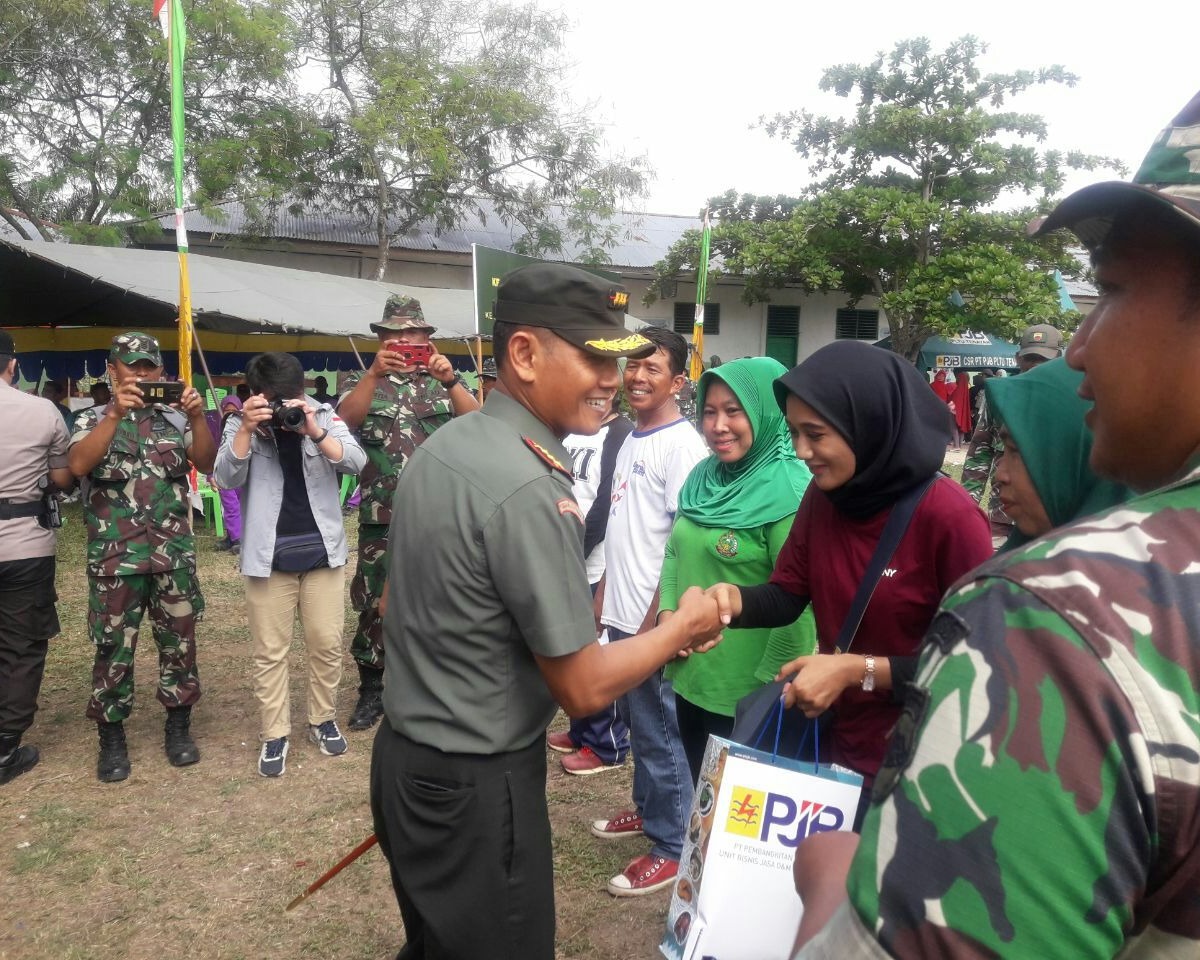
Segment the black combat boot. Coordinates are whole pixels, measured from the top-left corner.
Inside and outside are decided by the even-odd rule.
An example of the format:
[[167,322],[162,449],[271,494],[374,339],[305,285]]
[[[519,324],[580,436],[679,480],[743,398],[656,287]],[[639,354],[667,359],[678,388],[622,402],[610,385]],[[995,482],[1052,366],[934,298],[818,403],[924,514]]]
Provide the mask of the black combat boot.
[[130,764],[127,752],[126,741],[122,723],[98,722],[100,749],[97,767],[97,777],[102,782],[118,782],[127,779],[130,773]]
[[169,762],[176,767],[197,763],[200,759],[200,753],[190,734],[191,705],[168,709],[165,730],[165,749]]
[[30,745],[20,746],[21,734],[0,734],[0,785],[6,783],[35,766],[39,760],[39,753],[36,747]]
[[383,670],[359,666],[360,682],[358,702],[350,718],[348,726],[350,730],[358,731],[370,729],[383,715],[382,693],[383,689]]

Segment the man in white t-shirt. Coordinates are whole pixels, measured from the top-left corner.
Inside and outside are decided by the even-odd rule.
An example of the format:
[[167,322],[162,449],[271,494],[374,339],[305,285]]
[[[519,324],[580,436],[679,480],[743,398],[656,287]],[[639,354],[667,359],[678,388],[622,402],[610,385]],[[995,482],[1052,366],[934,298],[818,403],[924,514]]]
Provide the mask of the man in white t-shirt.
[[[612,482],[617,454],[624,440],[633,429],[633,424],[619,413],[619,394],[614,398],[611,413],[596,435],[567,435],[563,443],[573,462],[573,493],[585,518],[584,549],[587,577],[594,596],[605,571],[604,544],[608,521]],[[620,768],[629,752],[629,731],[614,702],[605,709],[589,716],[571,719],[569,730],[546,735],[550,749],[565,754],[560,763],[566,773],[579,776],[588,776]]]
[[[639,331],[659,347],[651,356],[626,362],[624,390],[638,423],[619,451],[613,478],[605,551],[606,571],[597,599],[601,625],[608,630],[610,640],[618,641],[652,626],[657,612],[659,579],[666,543],[673,525],[680,488],[693,467],[707,455],[705,444],[690,422],[682,417],[675,398],[685,382],[686,342],[677,333],[651,326]],[[660,670],[620,700],[621,714],[630,728],[634,758],[633,798],[635,809],[592,823],[592,832],[601,839],[644,835],[653,843],[650,852],[636,858],[606,886],[614,896],[638,896],[670,885],[676,875],[692,793],[691,777],[678,729],[673,689]]]

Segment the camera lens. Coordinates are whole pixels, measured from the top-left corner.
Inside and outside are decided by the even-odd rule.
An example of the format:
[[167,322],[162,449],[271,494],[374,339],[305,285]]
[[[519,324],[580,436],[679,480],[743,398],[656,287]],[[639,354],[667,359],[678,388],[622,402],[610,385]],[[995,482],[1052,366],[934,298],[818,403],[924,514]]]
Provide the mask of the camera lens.
[[304,426],[306,419],[306,408],[302,406],[286,406],[277,400],[273,406],[274,421],[280,428],[295,432],[300,431]]

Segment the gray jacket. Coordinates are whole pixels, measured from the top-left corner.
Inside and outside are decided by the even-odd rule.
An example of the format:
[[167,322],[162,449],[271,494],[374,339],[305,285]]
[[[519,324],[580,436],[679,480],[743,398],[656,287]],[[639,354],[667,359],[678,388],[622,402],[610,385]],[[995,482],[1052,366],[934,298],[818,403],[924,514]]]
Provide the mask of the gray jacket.
[[[241,426],[241,417],[234,415],[227,420],[216,459],[213,476],[218,486],[228,489],[246,487],[243,503],[243,532],[241,554],[241,571],[246,576],[265,577],[271,576],[277,524],[282,501],[283,476],[274,435],[266,437],[257,432],[252,435],[250,451],[246,458],[237,458],[232,449],[232,439]],[[328,404],[318,404],[306,397],[309,407],[316,410],[315,417],[318,424],[343,445],[343,458],[335,463],[322,455],[311,438],[305,437],[302,442],[304,477],[313,514],[325,545],[329,567],[334,568],[347,564],[348,549],[340,506],[337,472],[357,475],[366,463],[366,454],[345,424]]]

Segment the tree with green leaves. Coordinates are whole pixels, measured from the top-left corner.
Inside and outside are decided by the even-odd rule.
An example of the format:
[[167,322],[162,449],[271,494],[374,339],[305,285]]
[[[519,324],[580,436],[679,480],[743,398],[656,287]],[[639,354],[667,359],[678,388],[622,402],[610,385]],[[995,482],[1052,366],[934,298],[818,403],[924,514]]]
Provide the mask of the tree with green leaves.
[[[1121,168],[1106,157],[1039,149],[1048,132],[1042,117],[1003,109],[1009,100],[1036,85],[1058,83],[1073,86],[1077,78],[1059,66],[1007,74],[982,74],[978,64],[987,46],[967,35],[937,54],[924,38],[902,41],[867,65],[839,65],[825,70],[820,88],[858,101],[852,118],[831,118],[800,110],[761,121],[766,134],[787,139],[809,163],[814,182],[800,197],[759,197],[730,191],[709,201],[715,220],[711,253],[723,261],[723,271],[743,276],[747,302],[769,299],[770,291],[791,285],[815,292],[846,292],[850,306],[872,295],[888,317],[893,350],[912,359],[929,335],[952,335],[969,328],[1011,337],[1033,322],[1068,324],[1075,318],[1062,316],[1052,271],[1075,277],[1081,268],[1060,234],[1036,240],[1026,236],[1025,222],[1047,207],[1062,188],[1067,169]],[[695,267],[701,234],[691,230],[657,267],[663,282]],[[1020,209],[1000,209],[1017,198]]]
[[[69,239],[97,243],[121,243],[126,236],[122,221],[135,221],[172,207],[170,96],[166,45],[148,0],[40,0],[36,3],[0,5],[0,215],[21,235],[29,237],[23,222],[3,209],[15,210],[47,239],[51,225]],[[189,37],[185,75],[190,193],[197,203],[223,199],[233,190],[253,195],[272,181],[296,179],[305,168],[296,161],[322,141],[290,105],[294,61],[291,23],[284,14],[281,0],[209,0],[185,4]]]
[[461,223],[468,214],[486,216],[485,200],[504,223],[518,226],[517,252],[533,255],[562,251],[568,238],[583,245],[591,262],[605,262],[607,249],[616,239],[610,219],[621,201],[644,192],[642,161],[603,156],[601,128],[562,97],[564,20],[560,17],[533,5],[481,4],[462,0],[293,0],[289,10],[299,29],[299,48],[310,64],[320,68],[324,82],[309,98],[307,112],[320,117],[331,138],[329,147],[314,156],[317,174],[309,189],[294,191],[285,199],[293,204],[357,213],[376,235],[378,280],[385,275],[391,241],[425,222],[443,230]]

